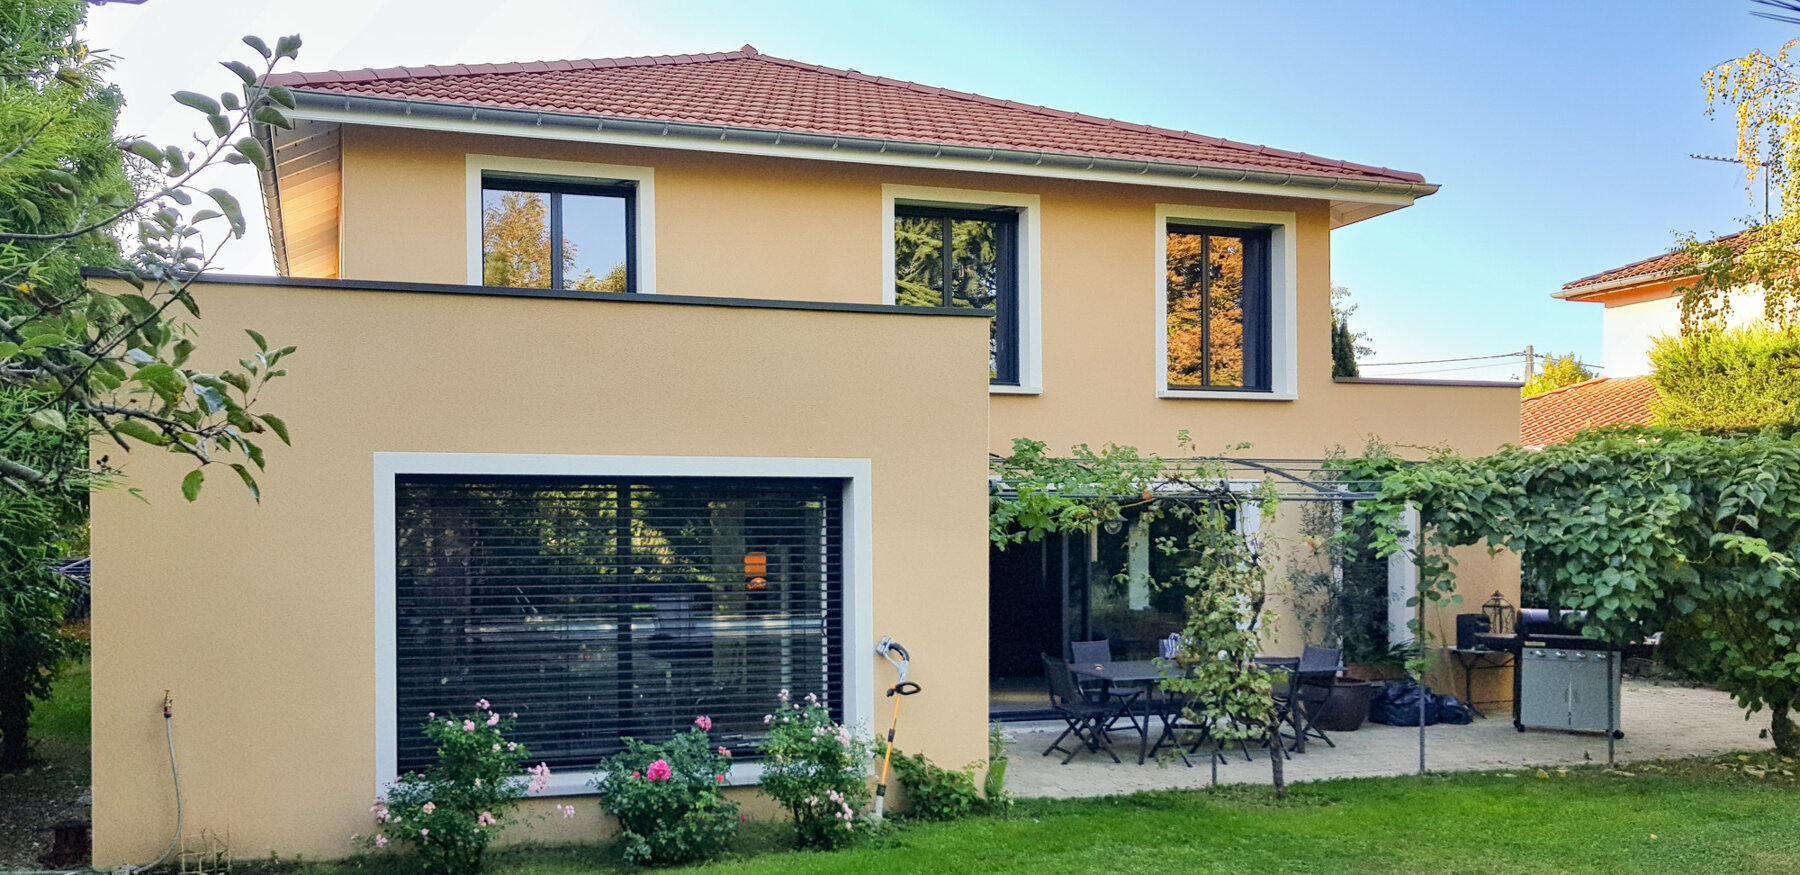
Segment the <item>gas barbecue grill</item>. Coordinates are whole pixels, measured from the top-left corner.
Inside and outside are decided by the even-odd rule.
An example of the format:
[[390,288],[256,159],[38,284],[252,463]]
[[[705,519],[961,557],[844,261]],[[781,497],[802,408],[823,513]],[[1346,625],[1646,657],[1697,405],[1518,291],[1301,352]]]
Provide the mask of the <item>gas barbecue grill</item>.
[[1517,730],[1544,729],[1572,732],[1611,732],[1615,738],[1624,737],[1620,727],[1621,661],[1619,652],[1605,643],[1579,634],[1583,612],[1528,609],[1520,611],[1515,636],[1479,635],[1476,640],[1493,650],[1507,649],[1516,654],[1513,722]]

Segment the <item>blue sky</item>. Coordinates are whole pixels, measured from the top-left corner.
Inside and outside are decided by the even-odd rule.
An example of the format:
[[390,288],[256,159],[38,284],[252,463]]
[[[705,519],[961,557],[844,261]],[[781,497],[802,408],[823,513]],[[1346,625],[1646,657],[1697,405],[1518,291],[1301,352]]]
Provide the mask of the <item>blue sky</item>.
[[[199,119],[161,98],[176,89],[224,90],[234,81],[212,62],[241,55],[237,35],[299,32],[306,41],[299,69],[720,51],[751,43],[765,53],[1049,106],[1420,172],[1444,189],[1411,208],[1335,232],[1332,281],[1350,287],[1359,308],[1352,325],[1371,334],[1377,362],[1451,358],[1537,347],[1600,360],[1600,308],[1550,299],[1563,282],[1664,251],[1679,233],[1727,233],[1762,206],[1748,197],[1738,168],[1688,159],[1688,153],[1731,154],[1734,134],[1729,118],[1707,119],[1699,77],[1706,68],[1756,48],[1774,50],[1800,28],[1751,17],[1749,0],[1601,2],[1151,2],[690,2],[620,3],[595,0],[307,0],[151,0],[145,7],[103,6],[90,13],[90,42],[120,55],[116,78],[130,98],[122,129],[175,142]],[[227,270],[270,273],[265,231],[259,228],[228,250]],[[1519,365],[1505,363],[1418,376],[1505,378]],[[255,204],[255,179],[236,168],[219,180]]]

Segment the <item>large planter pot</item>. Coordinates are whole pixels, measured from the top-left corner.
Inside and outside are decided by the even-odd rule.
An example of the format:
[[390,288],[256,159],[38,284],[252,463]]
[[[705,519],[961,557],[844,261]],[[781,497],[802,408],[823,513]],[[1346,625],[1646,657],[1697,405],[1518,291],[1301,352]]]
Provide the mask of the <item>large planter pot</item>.
[[1330,695],[1311,718],[1312,724],[1327,732],[1347,732],[1357,730],[1367,718],[1373,698],[1381,684],[1375,682],[1340,679],[1332,688]]

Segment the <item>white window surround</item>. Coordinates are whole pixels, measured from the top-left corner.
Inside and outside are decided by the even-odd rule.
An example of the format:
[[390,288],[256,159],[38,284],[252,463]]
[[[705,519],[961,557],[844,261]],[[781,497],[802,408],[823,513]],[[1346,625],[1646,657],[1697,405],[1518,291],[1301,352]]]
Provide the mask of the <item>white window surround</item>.
[[[1297,218],[1294,212],[1233,209],[1171,204],[1156,204],[1153,243],[1155,263],[1153,313],[1156,340],[1153,378],[1156,397],[1171,399],[1224,399],[1248,401],[1285,401],[1297,399],[1298,361]],[[1194,222],[1212,226],[1267,230],[1270,234],[1270,277],[1271,385],[1270,391],[1221,390],[1170,388],[1167,377],[1167,228],[1170,223]]]
[[636,188],[634,217],[636,293],[653,294],[657,289],[655,274],[655,207],[654,170],[650,167],[469,154],[466,158],[466,244],[468,248],[468,284],[481,286],[483,278],[482,249],[482,192],[484,172],[513,174],[580,183],[630,183]]
[[[395,482],[397,475],[412,474],[693,477],[797,477],[842,479],[844,483],[844,654],[845,724],[859,731],[872,725],[875,717],[871,463],[869,459],[837,458],[723,457],[504,454],[498,453],[406,453],[378,452],[373,454],[374,631],[375,671],[375,792],[379,798],[397,777],[396,554]],[[593,772],[553,773],[548,790],[534,796],[545,797],[592,794],[587,784]],[[734,765],[726,780],[733,785],[755,784],[761,777],[760,764]]]
[[895,304],[895,204],[960,208],[1013,207],[1019,210],[1018,268],[1019,386],[989,385],[990,394],[1042,394],[1041,204],[1039,196],[1030,194],[888,184],[882,186],[883,232],[883,268],[882,303]]

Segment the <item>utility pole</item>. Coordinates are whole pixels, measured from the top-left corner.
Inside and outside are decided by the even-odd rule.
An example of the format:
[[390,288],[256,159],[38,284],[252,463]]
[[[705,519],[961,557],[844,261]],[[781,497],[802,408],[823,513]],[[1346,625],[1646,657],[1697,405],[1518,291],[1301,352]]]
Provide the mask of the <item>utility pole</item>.
[[1523,354],[1525,359],[1524,370],[1524,379],[1527,383],[1533,378],[1535,364],[1534,345],[1528,344],[1524,349]]

